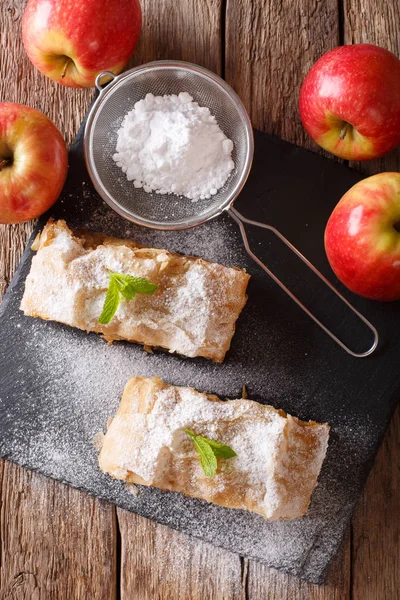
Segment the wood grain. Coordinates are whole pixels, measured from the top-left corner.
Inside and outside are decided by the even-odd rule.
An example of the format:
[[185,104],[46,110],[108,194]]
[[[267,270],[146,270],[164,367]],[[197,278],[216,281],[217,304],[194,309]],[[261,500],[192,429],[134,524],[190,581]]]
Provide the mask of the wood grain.
[[10,463],[4,462],[4,481],[1,500],[1,565],[0,569],[2,598],[12,600],[48,598],[53,600],[78,599],[88,599],[111,600],[116,597],[116,575],[115,520],[113,516],[113,509],[110,505],[39,475],[17,467]]
[[[1,535],[0,568],[0,597],[5,600],[38,599],[60,600],[113,599],[116,593],[115,509],[95,499],[2,460],[0,531]],[[20,31],[22,13],[25,4],[23,0],[2,0],[0,14],[0,100],[24,103],[42,111],[56,123],[68,143],[73,139],[93,94],[93,90],[77,90],[67,89],[50,81],[33,68],[26,56],[22,45]],[[34,223],[8,226],[0,225],[0,299],[14,272]]]
[[245,600],[245,589],[241,571],[241,560],[239,556],[190,537],[117,508],[118,522],[123,542],[121,561],[121,600]]
[[339,25],[337,0],[310,0],[306,2],[301,0],[227,0],[226,23],[226,58],[225,77],[239,95],[248,109],[254,126],[268,133],[277,135],[287,140],[317,150],[316,146],[306,135],[299,119],[297,107],[300,85],[306,73],[319,56],[339,44]]
[[[0,14],[0,66],[1,70],[0,87],[0,98],[2,102],[15,102],[25,104],[43,112],[58,126],[68,144],[73,140],[93,94],[93,90],[76,90],[68,89],[52,82],[31,65],[24,50],[21,37],[21,20],[25,4],[24,0],[2,0]],[[0,225],[0,293],[3,294],[18,263],[21,255],[34,224],[32,221],[24,224],[8,226]]]
[[351,600],[350,563],[351,559],[350,548],[350,535],[348,534],[339,553],[332,563],[325,585],[320,586],[305,582],[298,579],[267,568],[260,563],[253,561],[248,561],[248,571],[247,598],[253,600]]
[[136,65],[151,61],[168,59],[181,60],[197,63],[219,74],[221,70],[222,39],[221,30],[221,15],[223,0],[203,0],[199,2],[195,0],[140,0],[143,11],[143,28],[140,40],[130,64]]
[[26,244],[32,230],[32,223],[28,222],[20,225],[14,225],[6,226],[0,224],[0,302],[14,273]]
[[353,574],[352,600],[400,600],[400,475],[399,471],[400,459],[400,410],[398,408],[382,445],[353,519],[352,526],[352,552]]
[[[156,599],[169,600],[238,600],[244,598],[244,589],[241,582],[241,559],[230,553],[199,541],[194,540],[178,532],[118,509],[117,512],[121,538],[121,599],[150,600]],[[222,0],[206,0],[200,3],[190,0],[172,1],[144,0],[142,4],[144,21],[142,36],[131,63],[135,65],[153,60],[174,59],[198,63],[217,73],[221,73],[221,20]]]
[[[299,119],[297,104],[301,82],[312,65],[323,53],[339,44],[339,14],[336,0],[321,2],[314,0],[306,2],[287,0],[261,0],[257,3],[250,0],[228,0],[226,18],[226,79],[232,85],[246,105],[255,127],[319,152],[318,148],[306,135]],[[302,582],[267,568],[260,563],[249,561],[247,575],[248,598],[256,600],[305,600],[324,599],[347,600],[350,596],[350,536],[337,559],[326,584],[320,587]]]
[[[400,600],[400,526],[399,522],[400,506],[400,478],[399,474],[400,454],[400,409],[398,409],[381,448],[352,522],[352,553],[353,573],[352,600],[394,599]],[[400,15],[400,4],[396,2],[383,2],[379,0],[344,0],[343,10],[345,43],[371,43],[384,47],[399,56],[400,42],[400,32],[398,26]],[[379,159],[353,165],[367,175],[385,171],[400,171],[400,148]]]
[[[400,30],[398,26],[400,18],[400,3],[396,1],[392,2],[385,2],[381,0],[343,0],[344,34],[344,43],[369,43],[378,45],[391,51],[400,57]],[[381,158],[361,163],[350,163],[356,168],[366,174],[371,174],[386,171],[400,171],[400,148]]]
[[[286,600],[395,600],[399,598],[400,547],[398,518],[400,499],[398,471],[400,419],[399,412],[385,440],[353,521],[352,532],[353,564],[350,570],[350,536],[332,568],[326,585],[317,587],[269,570],[259,563],[248,561],[137,516],[115,509],[97,500],[4,461],[0,461],[0,597],[5,600],[114,599],[119,592],[124,600],[218,600],[223,599]],[[140,43],[131,64],[166,58],[182,59],[198,63],[226,76],[247,105],[256,127],[315,150],[316,146],[306,136],[298,119],[297,100],[301,81],[312,63],[325,51],[339,44],[339,14],[336,0],[227,0],[225,13],[225,0],[162,0],[142,0],[144,23]],[[0,100],[22,102],[43,111],[57,124],[69,143],[74,136],[92,95],[92,90],[68,90],[49,81],[31,66],[22,47],[19,27],[25,0],[2,0],[0,14]],[[398,53],[400,8],[397,2],[385,3],[380,0],[344,0],[343,13],[344,38],[346,43],[364,41],[377,43]],[[0,226],[0,298],[9,283],[32,227],[32,223],[15,226]],[[361,168],[367,173],[400,168],[400,153],[396,152],[380,160],[362,164]],[[116,570],[118,527],[120,532],[121,572],[120,590],[116,589]],[[226,20],[226,44],[223,50],[223,26]]]

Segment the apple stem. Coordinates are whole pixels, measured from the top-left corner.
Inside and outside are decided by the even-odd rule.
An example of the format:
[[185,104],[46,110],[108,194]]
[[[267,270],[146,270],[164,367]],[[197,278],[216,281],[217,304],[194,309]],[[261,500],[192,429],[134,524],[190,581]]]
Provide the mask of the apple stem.
[[4,159],[0,161],[0,171],[9,164],[9,160],[8,159]]
[[344,140],[344,137],[345,139],[347,133],[350,128],[351,127],[349,123],[345,123],[340,133],[340,140]]
[[71,59],[69,58],[68,58],[67,59],[64,66],[61,76],[61,78],[63,78],[67,75],[66,74],[70,61],[71,63]]

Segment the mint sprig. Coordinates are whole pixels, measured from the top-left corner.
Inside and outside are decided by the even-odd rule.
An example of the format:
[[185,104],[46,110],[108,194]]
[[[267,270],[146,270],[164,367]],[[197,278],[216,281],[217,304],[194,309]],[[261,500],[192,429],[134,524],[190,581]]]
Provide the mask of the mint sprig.
[[102,312],[99,318],[99,323],[106,324],[110,322],[116,311],[119,305],[120,301],[120,291],[117,283],[114,278],[110,277],[109,285],[105,299],[103,307]]
[[215,476],[217,468],[217,457],[228,459],[237,456],[236,452],[228,446],[201,436],[199,436],[190,430],[185,429],[185,433],[192,439],[195,448],[199,456],[201,465],[206,476],[212,478]]
[[109,284],[102,311],[98,321],[101,324],[109,324],[117,310],[121,300],[121,296],[128,300],[133,300],[137,293],[144,294],[153,294],[156,290],[158,286],[143,278],[115,272],[109,272],[110,277]]

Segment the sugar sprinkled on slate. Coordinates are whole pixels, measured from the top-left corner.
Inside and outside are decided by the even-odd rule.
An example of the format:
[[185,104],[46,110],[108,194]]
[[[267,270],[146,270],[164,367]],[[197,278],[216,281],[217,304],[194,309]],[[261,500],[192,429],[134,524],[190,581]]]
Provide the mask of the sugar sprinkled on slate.
[[[205,225],[190,229],[176,232],[166,231],[157,231],[138,227],[133,224],[126,223],[122,235],[121,230],[121,220],[104,205],[100,205],[90,216],[87,227],[92,230],[106,232],[111,235],[127,237],[149,247],[159,247],[189,255],[195,254],[207,260],[218,262],[227,266],[239,266],[245,261],[246,253],[238,235],[236,224],[228,216],[221,216]],[[237,241],[236,245],[228,242],[231,237]],[[90,197],[90,191],[85,191],[86,197]]]
[[[108,417],[116,411],[125,382],[134,373],[149,376],[166,372],[165,363],[172,360],[172,368],[181,366],[181,359],[158,353],[151,356],[139,348],[123,344],[107,345],[95,335],[87,335],[59,325],[29,320],[29,332],[25,328],[26,348],[38,372],[52,373],[42,384],[39,411],[41,415],[40,430],[30,440],[28,448],[23,442],[19,454],[15,439],[13,451],[14,460],[34,465],[44,473],[103,495],[104,477],[97,469],[97,452],[92,443],[99,431],[105,428]],[[122,483],[108,481],[106,496],[131,508],[140,501],[140,512],[154,516],[162,521],[229,548],[234,546],[239,536],[244,540],[238,550],[251,556],[262,556],[269,564],[294,572],[300,567],[297,563],[310,548],[310,537],[320,529],[325,518],[324,513],[327,507],[332,511],[332,497],[328,500],[327,491],[320,487],[315,493],[312,512],[302,521],[279,523],[266,523],[260,517],[238,511],[229,511],[172,494],[141,488],[139,496],[128,495]],[[202,360],[195,367],[185,363],[185,376],[178,370],[174,376],[175,384],[188,379],[187,370],[192,372],[190,382],[200,389],[208,389],[210,372],[215,366]],[[231,383],[229,395],[238,395],[243,379],[243,375],[228,367],[223,383],[216,391],[224,395],[227,375]],[[334,501],[339,511],[341,499],[335,497]],[[196,511],[197,504],[202,510]]]
[[[8,308],[9,334],[20,352],[19,364],[24,366],[5,375],[6,386],[0,392],[0,411],[6,433],[0,444],[1,453],[16,461],[180,530],[247,556],[261,559],[270,565],[313,581],[320,581],[329,559],[340,542],[356,497],[362,464],[375,442],[374,425],[345,410],[349,399],[335,396],[335,390],[330,390],[336,402],[328,418],[317,393],[326,374],[314,372],[311,364],[314,359],[311,341],[300,354],[296,345],[281,347],[281,337],[272,322],[282,318],[274,308],[274,293],[267,282],[262,292],[271,291],[263,305],[249,302],[238,324],[238,330],[225,364],[217,365],[203,359],[184,359],[159,352],[149,355],[138,346],[122,343],[109,346],[97,336],[52,323],[26,318],[18,310],[22,289],[17,287],[11,293]],[[105,429],[108,418],[116,411],[124,385],[130,375],[151,376],[155,374],[176,385],[187,385],[225,397],[238,397],[243,384],[248,386],[250,397],[265,401],[304,419],[328,420],[333,429],[327,458],[308,514],[301,520],[271,523],[254,514],[226,509],[176,494],[138,486],[139,494],[134,496],[121,482],[111,480],[98,469],[94,441],[99,432]],[[83,190],[84,201],[95,206],[84,222],[88,229],[122,237],[130,237],[143,244],[200,255],[207,259],[256,270],[247,261],[236,226],[225,216],[194,230],[171,233],[148,231],[123,221],[103,204],[94,201],[92,193],[86,183]],[[76,213],[67,223],[72,227],[82,226],[82,214]],[[256,276],[249,289],[250,298],[259,284]],[[279,327],[291,328],[293,324],[280,320]],[[269,375],[269,361],[273,366],[273,377]],[[261,332],[259,325],[260,314],[264,322]],[[14,396],[12,389],[18,389],[19,397]]]

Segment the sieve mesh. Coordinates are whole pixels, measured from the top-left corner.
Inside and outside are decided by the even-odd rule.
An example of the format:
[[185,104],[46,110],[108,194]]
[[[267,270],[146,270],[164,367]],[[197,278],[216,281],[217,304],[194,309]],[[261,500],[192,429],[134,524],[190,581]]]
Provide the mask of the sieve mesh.
[[[239,98],[223,80],[205,69],[188,63],[159,61],[135,68],[117,78],[102,91],[89,116],[85,132],[85,155],[89,173],[97,190],[107,203],[123,216],[139,224],[160,229],[178,229],[194,226],[215,216],[231,204],[242,188],[249,172],[253,155],[253,138],[250,120]],[[112,158],[116,148],[118,130],[126,113],[149,92],[155,95],[176,94],[187,91],[200,106],[208,107],[226,136],[233,141],[234,147],[232,155],[235,167],[224,187],[214,197],[194,202],[187,198],[170,194],[147,193],[134,187],[133,182],[127,180],[125,175]]]

